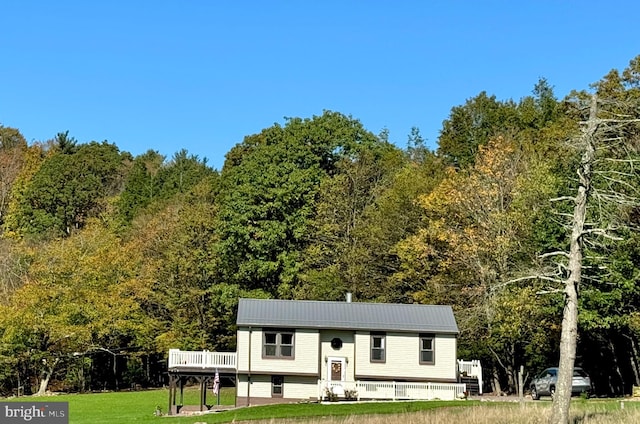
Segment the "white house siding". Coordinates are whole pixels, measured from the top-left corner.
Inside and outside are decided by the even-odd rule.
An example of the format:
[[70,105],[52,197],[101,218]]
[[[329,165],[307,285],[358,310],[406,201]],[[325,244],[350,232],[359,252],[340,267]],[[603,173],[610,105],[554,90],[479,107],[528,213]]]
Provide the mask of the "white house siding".
[[236,341],[237,347],[237,370],[248,370],[248,342],[250,333],[248,328],[239,328],[237,332],[237,337]]
[[[354,344],[355,340],[353,331],[323,330],[320,334],[321,379],[328,379],[328,362],[325,361],[325,358],[345,358],[345,372],[347,381],[353,381],[355,376],[354,370],[355,366],[355,351]],[[331,340],[335,338],[340,338],[343,343],[342,349],[334,349],[331,345]]]
[[382,380],[417,379],[428,381],[454,381],[456,377],[456,335],[449,335],[435,334],[435,365],[423,365],[419,363],[419,333],[386,332],[386,346],[385,351],[386,359],[385,363],[371,363],[370,358],[370,332],[357,332],[355,336],[355,344],[356,378],[367,377],[378,378]]
[[305,400],[313,400],[317,399],[317,377],[288,376],[290,375],[283,376],[283,397],[272,397],[271,375],[252,375],[251,380],[250,393],[248,390],[249,386],[247,378],[247,375],[239,375],[237,381],[237,392],[238,406],[242,406],[248,404],[258,404],[286,402],[288,400],[294,401]]
[[309,330],[300,329],[294,330],[294,359],[282,359],[262,358],[263,340],[262,328],[254,328],[251,332],[251,366],[249,369],[249,332],[248,328],[242,328],[238,330],[237,344],[238,348],[238,372],[244,372],[251,371],[252,374],[259,373],[265,373],[277,375],[284,374],[313,374],[317,380],[319,362],[319,331],[311,329]]
[[283,397],[289,399],[317,399],[318,395],[318,389],[317,378],[297,376],[284,376]]

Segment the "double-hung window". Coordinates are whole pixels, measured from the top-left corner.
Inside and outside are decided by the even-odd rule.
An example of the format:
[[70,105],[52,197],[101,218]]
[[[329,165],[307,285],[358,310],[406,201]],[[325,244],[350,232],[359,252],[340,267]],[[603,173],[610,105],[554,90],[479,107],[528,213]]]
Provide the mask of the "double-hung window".
[[263,357],[268,358],[275,358],[294,359],[294,332],[290,331],[272,330],[265,330],[263,333]]
[[435,364],[435,334],[420,334],[420,339],[419,341],[420,345],[419,360],[420,364],[431,365]]
[[370,360],[372,362],[379,362],[384,363],[386,356],[386,334],[379,332],[371,332],[370,343],[371,347]]

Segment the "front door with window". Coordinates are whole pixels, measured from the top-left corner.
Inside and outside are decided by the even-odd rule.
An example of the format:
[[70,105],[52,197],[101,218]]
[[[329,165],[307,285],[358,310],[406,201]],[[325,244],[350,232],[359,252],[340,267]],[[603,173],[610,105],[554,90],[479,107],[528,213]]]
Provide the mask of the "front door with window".
[[335,381],[342,381],[342,362],[340,361],[332,361],[331,366],[330,376],[330,380]]
[[346,380],[346,362],[345,358],[333,357],[329,357],[328,362],[327,379],[330,387],[332,387],[334,393],[340,395],[344,395],[344,389],[341,383]]

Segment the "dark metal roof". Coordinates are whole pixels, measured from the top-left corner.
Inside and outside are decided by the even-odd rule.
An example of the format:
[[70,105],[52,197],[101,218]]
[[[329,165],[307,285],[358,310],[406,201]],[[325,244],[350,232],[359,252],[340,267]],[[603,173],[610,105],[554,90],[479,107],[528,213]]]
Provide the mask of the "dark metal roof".
[[238,326],[305,328],[366,330],[459,333],[451,306],[439,305],[396,304],[349,302],[317,301],[249,299],[239,299],[237,322]]

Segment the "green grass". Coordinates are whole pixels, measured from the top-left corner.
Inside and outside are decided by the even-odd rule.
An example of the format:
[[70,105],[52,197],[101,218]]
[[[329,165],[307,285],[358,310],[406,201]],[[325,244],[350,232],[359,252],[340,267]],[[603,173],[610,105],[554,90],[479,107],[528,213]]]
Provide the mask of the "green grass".
[[234,421],[255,420],[266,420],[276,418],[292,418],[337,417],[370,414],[397,414],[421,411],[435,408],[448,407],[478,405],[478,401],[422,401],[420,402],[379,402],[357,403],[317,404],[316,403],[271,405],[238,409],[233,411],[222,412],[213,416],[207,416],[205,422],[210,423],[225,423]]
[[[167,421],[154,415],[157,406],[166,415],[169,403],[169,389],[152,390],[131,392],[109,392],[103,393],[59,395],[43,397],[26,397],[6,399],[10,401],[69,402],[69,424],[131,423],[167,423]],[[184,405],[199,405],[199,390],[187,389],[184,393]],[[235,401],[235,388],[222,389],[220,403],[224,405],[233,405]],[[171,419],[170,423],[191,423],[204,420],[195,417]],[[207,403],[216,403],[215,396],[209,392],[207,396]],[[179,392],[177,398],[179,403]]]
[[[503,402],[457,401],[382,402],[321,404],[310,403],[306,404],[287,404],[242,408],[216,413],[186,417],[158,417],[153,414],[158,405],[166,415],[169,401],[167,388],[149,391],[62,395],[38,398],[29,397],[10,399],[17,401],[27,400],[32,401],[69,402],[69,424],[145,423],[164,424],[192,424],[196,422],[217,423],[226,423],[236,421],[263,420],[291,418],[339,417],[368,414],[399,414],[445,407],[466,407],[482,405],[488,407],[514,407],[518,404]],[[583,400],[575,399],[572,408],[603,411],[620,409],[620,400]],[[184,405],[199,405],[199,391],[195,389],[187,389],[184,393]],[[221,405],[234,405],[235,388],[222,389],[221,398]],[[640,402],[625,402],[625,409],[640,409]],[[534,403],[540,407],[551,406],[551,402],[540,401]],[[207,402],[215,402],[214,396],[209,392]]]
[[[173,417],[169,419],[155,416],[154,411],[158,405],[166,415],[169,401],[168,389],[131,392],[117,392],[59,395],[39,398],[29,397],[9,399],[14,401],[61,402],[69,402],[69,424],[147,423],[164,424],[191,424],[196,422],[221,423],[261,419],[342,416],[369,414],[390,414],[412,412],[445,406],[456,406],[478,404],[478,402],[463,401],[447,402],[440,401],[416,402],[339,403],[326,405],[313,403],[305,404],[287,404],[242,408],[216,413],[183,417]],[[184,405],[199,405],[199,390],[190,389],[184,391]],[[235,388],[228,388],[221,391],[221,405],[234,405]],[[215,402],[213,395],[207,394],[207,403]]]

